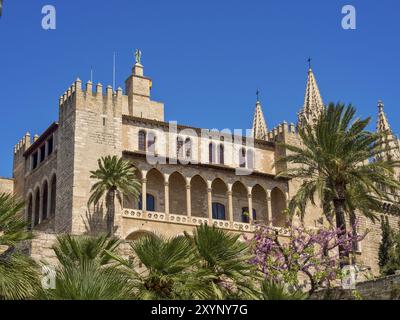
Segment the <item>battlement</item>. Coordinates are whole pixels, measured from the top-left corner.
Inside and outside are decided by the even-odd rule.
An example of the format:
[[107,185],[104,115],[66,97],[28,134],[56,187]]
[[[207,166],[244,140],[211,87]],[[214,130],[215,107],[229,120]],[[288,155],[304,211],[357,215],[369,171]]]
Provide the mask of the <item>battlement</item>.
[[[14,156],[16,156],[23,155],[26,150],[30,147],[32,143],[31,140],[31,136],[29,132],[27,132],[18,142],[14,147]],[[35,139],[37,140],[38,139],[38,135],[35,135],[34,138]]]
[[268,141],[285,140],[285,137],[290,136],[297,136],[297,133],[295,124],[293,123],[288,124],[285,120],[284,122],[280,124],[276,127],[268,132]]
[[97,83],[94,87],[92,82],[88,81],[84,89],[82,87],[82,81],[78,78],[67,90],[59,99],[59,106],[61,111],[62,111],[71,107],[78,107],[97,108],[101,107],[101,109],[107,112],[108,107],[113,108],[119,100],[120,102],[123,95],[123,91],[121,87],[114,91],[111,85],[107,85],[104,94],[103,91],[103,86],[101,83]]

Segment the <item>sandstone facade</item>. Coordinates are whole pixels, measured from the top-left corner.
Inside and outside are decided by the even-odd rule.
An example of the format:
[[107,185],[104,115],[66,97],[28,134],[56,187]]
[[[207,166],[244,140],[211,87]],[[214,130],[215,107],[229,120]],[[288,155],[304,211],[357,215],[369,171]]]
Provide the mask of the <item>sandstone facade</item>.
[[[287,151],[277,143],[301,144],[293,124],[283,123],[268,132],[260,102],[256,102],[256,113],[253,123],[253,136],[229,132],[218,132],[180,125],[164,121],[164,103],[151,101],[151,79],[145,76],[142,64],[136,63],[126,82],[125,92],[120,88],[115,90],[110,86],[94,85],[89,81],[83,89],[81,80],[77,79],[59,100],[59,119],[40,136],[35,136],[33,141],[28,133],[16,146],[14,152],[14,192],[27,202],[25,216],[38,235],[37,243],[32,245],[32,256],[48,258],[48,254],[44,247],[49,248],[55,234],[64,233],[81,234],[105,231],[105,211],[104,204],[88,207],[90,189],[94,182],[90,178],[90,171],[96,169],[98,158],[108,155],[121,156],[131,161],[137,169],[137,176],[142,184],[142,198],[125,197],[122,206],[118,208],[115,222],[117,235],[122,239],[131,240],[149,232],[170,236],[192,231],[195,226],[203,223],[214,224],[231,232],[251,233],[258,221],[280,228],[284,226],[287,203],[296,192],[301,182],[277,178],[276,174],[287,166],[282,164],[275,166],[275,162]],[[362,220],[360,230],[370,229],[372,233],[360,244],[359,261],[377,274],[377,250],[380,240],[380,224],[375,224]],[[303,120],[308,118],[307,113],[314,108],[311,104],[317,101],[317,108],[322,104],[314,75],[310,69],[307,88]],[[321,208],[309,206],[305,221],[306,226],[317,227],[326,224],[321,214]],[[397,226],[399,218],[388,210],[393,226]]]

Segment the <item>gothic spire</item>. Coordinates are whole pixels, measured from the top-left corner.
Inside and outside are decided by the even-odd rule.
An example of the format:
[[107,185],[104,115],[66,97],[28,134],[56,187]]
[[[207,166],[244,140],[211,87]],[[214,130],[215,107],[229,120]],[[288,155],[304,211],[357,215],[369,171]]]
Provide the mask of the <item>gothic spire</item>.
[[264,116],[262,110],[261,104],[259,100],[259,92],[257,89],[257,98],[254,116],[253,121],[253,128],[252,126],[253,137],[256,139],[263,140],[267,140],[267,134],[268,132]]
[[377,129],[377,133],[383,134],[385,135],[383,139],[384,145],[383,143],[382,149],[384,150],[382,156],[392,159],[396,160],[400,160],[400,153],[399,142],[397,138],[393,133],[390,126],[384,111],[384,105],[382,101],[378,101],[378,112]]
[[304,104],[302,109],[298,115],[298,122],[300,126],[307,124],[314,125],[317,120],[324,109],[324,105],[319,91],[316,79],[310,66],[308,73],[308,77],[305,96]]

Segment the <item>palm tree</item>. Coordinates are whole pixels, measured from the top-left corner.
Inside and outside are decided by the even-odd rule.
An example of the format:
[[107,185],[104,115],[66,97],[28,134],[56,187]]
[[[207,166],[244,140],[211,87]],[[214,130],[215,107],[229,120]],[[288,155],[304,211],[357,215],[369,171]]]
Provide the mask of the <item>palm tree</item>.
[[38,297],[42,299],[57,300],[125,300],[133,298],[133,288],[130,283],[127,275],[111,261],[109,256],[105,251],[115,252],[120,242],[115,238],[109,238],[104,235],[94,237],[86,236],[80,236],[62,235],[57,238],[57,243],[53,248],[59,263],[56,269],[55,278],[55,289],[43,290]]
[[106,198],[107,218],[107,230],[111,236],[114,232],[115,202],[115,196],[122,206],[122,197],[131,195],[138,197],[141,185],[140,184],[135,173],[135,169],[130,162],[116,156],[106,156],[98,160],[98,169],[94,171],[91,171],[91,178],[98,180],[91,188],[91,195],[88,202],[88,206],[92,203],[96,205],[105,194]]
[[199,293],[202,289],[198,284],[198,277],[195,276],[192,268],[194,261],[193,249],[189,241],[183,236],[179,236],[171,238],[167,238],[153,234],[149,234],[141,237],[130,244],[135,259],[125,259],[109,252],[109,255],[121,264],[130,275],[132,283],[136,286],[136,293],[135,297],[142,300],[163,299],[188,299],[198,297]]
[[136,298],[141,299],[229,299],[259,298],[259,294],[252,286],[252,281],[257,280],[255,267],[249,264],[250,256],[247,244],[239,241],[238,236],[217,228],[203,225],[196,228],[194,235],[189,235],[166,238],[156,235],[145,235],[130,244],[135,258],[131,260],[122,258],[110,252],[110,256],[120,263],[130,275],[132,282],[136,288]]
[[[374,221],[377,213],[383,211],[383,201],[390,201],[389,195],[382,190],[389,189],[399,190],[400,182],[394,178],[394,169],[400,163],[392,160],[382,161],[370,161],[382,152],[381,135],[365,130],[371,119],[354,119],[356,111],[350,104],[347,108],[342,104],[335,105],[331,103],[324,111],[314,127],[307,125],[303,128],[298,128],[299,135],[302,139],[303,147],[283,145],[290,153],[278,162],[295,164],[294,168],[283,171],[277,176],[305,179],[289,207],[293,215],[297,209],[303,216],[305,209],[305,203],[310,202],[315,205],[316,194],[322,201],[324,212],[328,219],[336,218],[336,227],[341,229],[344,235],[346,231],[345,218],[346,212],[354,220],[356,210]],[[340,257],[346,260],[348,256],[343,246],[339,247]]]
[[250,264],[251,254],[247,243],[239,240],[240,235],[227,232],[214,226],[210,227],[207,225],[200,225],[194,232],[193,236],[186,234],[186,237],[192,242],[198,262],[198,270],[210,279],[209,284],[213,299],[242,298],[256,298],[256,292],[251,283],[258,278],[256,268]]
[[14,197],[4,193],[0,195],[0,300],[5,299],[28,299],[34,296],[39,288],[38,273],[37,267],[34,261],[29,257],[25,255],[18,249],[18,245],[21,241],[31,239],[33,235],[26,231],[26,224],[20,213],[24,209],[24,204]]

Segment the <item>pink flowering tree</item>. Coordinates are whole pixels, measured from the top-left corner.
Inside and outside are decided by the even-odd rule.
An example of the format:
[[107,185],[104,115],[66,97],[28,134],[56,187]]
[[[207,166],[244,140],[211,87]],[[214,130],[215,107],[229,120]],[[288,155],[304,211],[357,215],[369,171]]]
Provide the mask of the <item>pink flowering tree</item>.
[[[306,286],[310,295],[316,290],[322,288],[329,288],[336,281],[341,279],[342,275],[339,256],[339,247],[344,248],[349,254],[353,249],[355,243],[362,240],[366,235],[356,235],[351,232],[343,233],[343,230],[331,228],[330,229],[324,228],[316,230],[308,229],[302,226],[297,227],[292,225],[284,230],[284,234],[280,234],[276,228],[260,225],[253,238],[249,240],[254,256],[251,263],[257,266],[267,279],[277,282],[284,283],[294,290],[304,290]],[[303,283],[306,279],[307,286]],[[356,230],[355,226],[352,230]]]

